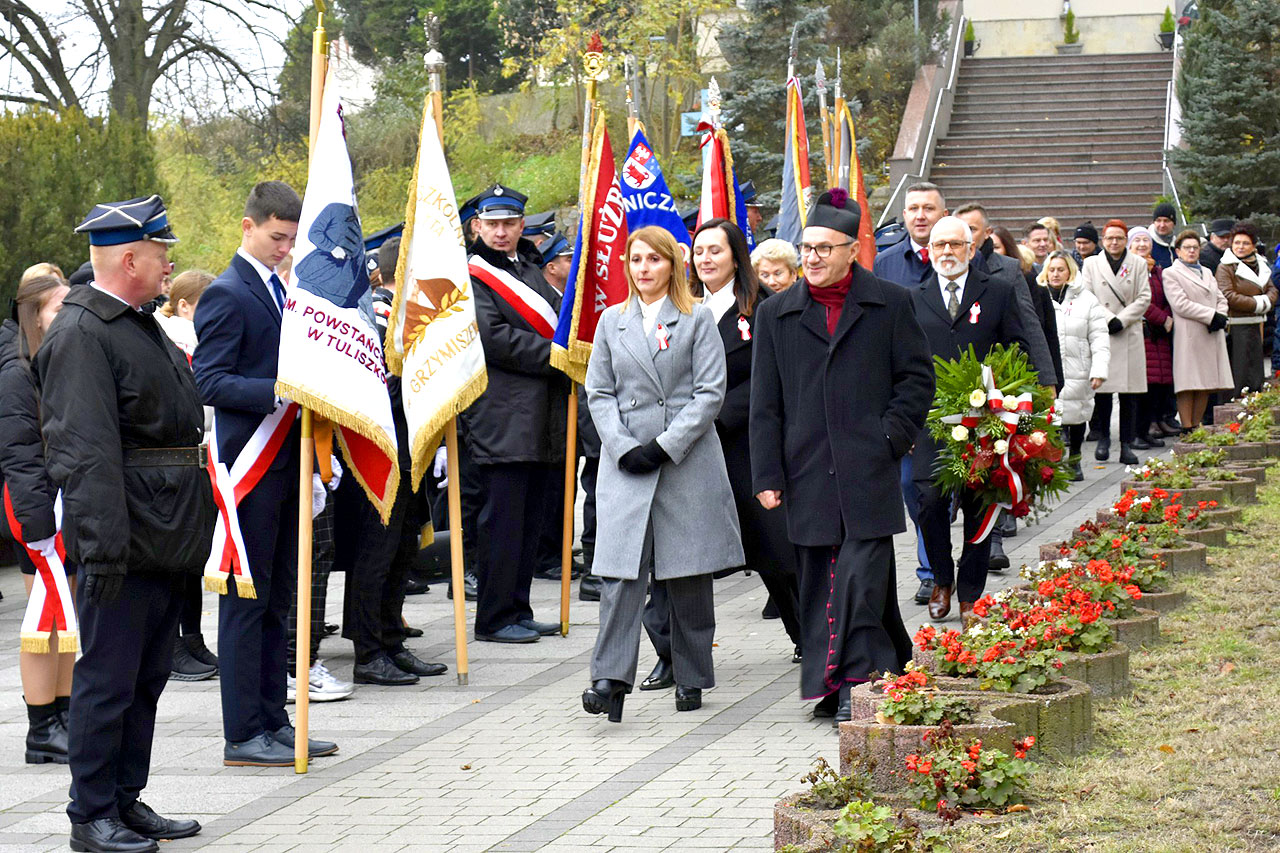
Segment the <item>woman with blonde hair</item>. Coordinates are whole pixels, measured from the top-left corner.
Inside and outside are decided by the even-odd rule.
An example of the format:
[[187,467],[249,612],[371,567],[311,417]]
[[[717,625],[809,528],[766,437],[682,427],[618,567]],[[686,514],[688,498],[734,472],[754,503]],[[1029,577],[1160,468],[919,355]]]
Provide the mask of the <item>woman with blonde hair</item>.
[[193,320],[196,306],[203,292],[216,277],[204,270],[187,270],[173,278],[168,301],[154,314],[166,334],[190,359],[196,346],[196,336]]
[[1086,425],[1093,412],[1096,391],[1107,378],[1110,356],[1110,337],[1107,326],[1108,315],[1094,295],[1084,287],[1072,256],[1065,251],[1055,250],[1048,255],[1043,269],[1035,281],[1049,291],[1056,313],[1058,340],[1061,356],[1063,384],[1056,403],[1063,425],[1067,427],[1070,455],[1073,460],[1073,480],[1084,480],[1079,458],[1085,436]]
[[760,283],[775,293],[782,292],[792,285],[798,278],[800,270],[800,260],[795,247],[789,242],[776,238],[771,238],[760,243],[750,254],[752,266]]
[[737,514],[715,423],[725,396],[727,362],[712,311],[695,301],[685,276],[683,255],[676,240],[664,229],[648,226],[631,233],[626,244],[627,302],[607,308],[600,317],[585,385],[591,416],[601,438],[601,459],[597,487],[598,529],[593,571],[602,579],[599,630],[591,664],[591,685],[582,695],[583,710],[620,722],[624,698],[635,682],[642,616],[649,579],[665,588],[669,609],[676,710],[687,711],[702,707],[701,690],[714,686],[712,652],[715,624],[712,587],[712,573],[744,564]]
[[60,547],[57,491],[47,472],[41,433],[39,398],[31,361],[70,288],[58,275],[38,274],[23,278],[15,296],[17,322],[6,319],[0,329],[0,477],[3,481],[6,524],[0,525],[19,545],[15,549],[30,600],[22,622],[19,670],[29,723],[26,739],[26,763],[67,763],[67,715],[77,641],[73,596],[75,567],[64,565]]
[[40,262],[29,267],[22,273],[21,282],[23,283],[38,276],[54,276],[65,281],[66,276],[58,265],[48,262]]

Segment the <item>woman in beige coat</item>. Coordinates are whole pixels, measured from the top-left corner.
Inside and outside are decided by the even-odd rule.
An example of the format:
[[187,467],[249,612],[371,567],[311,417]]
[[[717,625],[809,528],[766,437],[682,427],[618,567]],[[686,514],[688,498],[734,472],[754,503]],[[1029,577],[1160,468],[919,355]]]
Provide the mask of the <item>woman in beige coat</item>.
[[1265,318],[1274,309],[1280,294],[1270,280],[1271,271],[1266,260],[1256,255],[1261,233],[1253,223],[1246,221],[1237,224],[1230,235],[1231,248],[1223,254],[1216,275],[1217,284],[1225,295],[1229,310],[1227,341],[1235,394],[1239,395],[1244,388],[1258,390],[1264,381],[1262,334]]
[[1179,415],[1185,433],[1201,423],[1211,392],[1232,387],[1233,381],[1226,345],[1227,301],[1211,273],[1199,263],[1201,239],[1195,230],[1185,230],[1172,241],[1176,259],[1163,273],[1164,293],[1174,317],[1176,336],[1173,351],[1173,375]]
[[1122,221],[1113,219],[1107,222],[1103,231],[1103,252],[1085,259],[1081,272],[1083,286],[1094,295],[1108,314],[1108,330],[1111,336],[1108,380],[1098,389],[1089,438],[1098,442],[1094,457],[1100,461],[1108,460],[1110,448],[1110,422],[1112,411],[1112,394],[1118,393],[1120,398],[1120,463],[1136,464],[1138,460],[1131,446],[1136,434],[1137,410],[1140,397],[1147,390],[1145,349],[1141,322],[1151,300],[1147,260],[1127,250],[1128,229]]

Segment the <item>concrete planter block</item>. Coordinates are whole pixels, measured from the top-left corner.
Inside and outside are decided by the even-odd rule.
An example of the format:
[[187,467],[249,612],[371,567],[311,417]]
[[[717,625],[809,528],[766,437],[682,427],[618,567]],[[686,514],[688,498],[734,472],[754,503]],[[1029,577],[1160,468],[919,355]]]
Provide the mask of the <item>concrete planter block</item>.
[[1226,527],[1240,523],[1242,516],[1242,509],[1237,506],[1229,506],[1203,510],[1200,517],[1212,525],[1220,525]]
[[1213,421],[1215,425],[1222,426],[1237,421],[1240,414],[1244,411],[1244,407],[1240,404],[1236,403],[1226,403],[1228,404],[1215,405],[1213,409]]
[[1280,457],[1280,439],[1273,439],[1266,442],[1266,449],[1264,453],[1264,457],[1273,458]]
[[1255,460],[1267,457],[1267,445],[1263,443],[1239,443],[1235,445],[1214,448],[1198,443],[1179,442],[1174,442],[1173,449],[1174,454],[1184,454],[1202,450],[1226,450],[1225,459],[1234,461]]
[[1213,480],[1207,479],[1197,480],[1197,486],[1221,489],[1224,493],[1226,501],[1233,504],[1251,504],[1257,502],[1257,481],[1249,477],[1240,476],[1235,480]]
[[1246,477],[1255,481],[1260,486],[1265,484],[1267,476],[1268,467],[1245,462],[1229,463],[1223,464],[1223,468],[1234,471],[1239,477]]
[[1185,541],[1183,545],[1158,550],[1152,555],[1163,560],[1166,564],[1168,571],[1174,573],[1203,572],[1207,567],[1207,546],[1199,542]]
[[1144,592],[1141,601],[1142,607],[1159,613],[1168,613],[1186,603],[1187,593],[1183,590],[1170,590],[1172,591]]
[[[861,762],[870,768],[875,790],[879,792],[895,792],[905,788],[904,760],[907,755],[920,753],[928,748],[922,738],[933,727],[880,724],[872,717],[844,722],[839,725],[840,753],[840,773],[846,776],[855,763]],[[983,743],[1010,753],[1013,742],[1017,737],[1014,724],[982,713],[971,722],[952,727],[955,737],[963,741],[982,738]]]
[[839,816],[841,810],[815,810],[800,804],[803,794],[793,794],[775,803],[774,812],[774,850],[790,844],[797,846],[806,853],[823,853],[834,847],[835,839],[832,827]]
[[1061,677],[1083,682],[1091,688],[1096,697],[1111,697],[1128,695],[1131,689],[1129,678],[1129,648],[1122,644],[1117,644],[1110,649],[1096,654],[1063,653],[1064,666],[1060,671]]
[[1118,643],[1122,643],[1132,649],[1137,649],[1144,646],[1152,646],[1159,642],[1160,636],[1158,612],[1146,607],[1147,596],[1145,594],[1141,600],[1144,606],[1139,608],[1133,617],[1121,619],[1107,620],[1107,624],[1111,629]]
[[1212,525],[1199,529],[1186,529],[1181,532],[1182,538],[1190,542],[1200,543],[1212,547],[1225,547],[1227,543],[1227,530],[1225,526],[1219,525]]

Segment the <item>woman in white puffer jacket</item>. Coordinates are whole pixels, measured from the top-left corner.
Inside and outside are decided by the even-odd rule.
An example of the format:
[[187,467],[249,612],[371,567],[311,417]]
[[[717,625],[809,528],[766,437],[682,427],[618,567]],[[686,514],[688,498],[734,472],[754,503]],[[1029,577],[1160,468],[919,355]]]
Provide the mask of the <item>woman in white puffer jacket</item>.
[[1054,251],[1048,255],[1037,281],[1048,289],[1053,301],[1057,318],[1059,344],[1062,362],[1063,386],[1057,398],[1056,408],[1067,431],[1071,458],[1075,459],[1073,481],[1083,480],[1079,457],[1088,421],[1093,413],[1095,393],[1107,378],[1110,355],[1109,314],[1094,295],[1084,287],[1073,258],[1065,251]]

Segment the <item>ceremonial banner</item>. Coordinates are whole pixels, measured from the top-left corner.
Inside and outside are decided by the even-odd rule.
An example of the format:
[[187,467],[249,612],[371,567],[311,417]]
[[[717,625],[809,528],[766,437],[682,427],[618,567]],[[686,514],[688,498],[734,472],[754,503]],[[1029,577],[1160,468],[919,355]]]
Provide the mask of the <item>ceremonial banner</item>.
[[677,211],[659,162],[642,129],[637,128],[621,172],[620,187],[629,233],[651,224],[666,229],[686,248],[691,247],[691,238],[687,227]]
[[850,196],[856,198],[861,214],[858,237],[860,250],[858,263],[867,270],[871,269],[876,253],[876,248],[872,220],[866,193],[864,179],[856,153],[856,140],[852,118],[847,105],[842,98],[837,101],[837,113],[835,118],[838,123],[836,161],[837,186],[846,189]]
[[415,489],[420,483],[448,421],[469,406],[487,387],[484,353],[479,335],[466,251],[457,204],[437,128],[432,99],[428,98],[423,113],[418,156],[410,189],[398,264],[397,284],[386,335],[385,348],[388,367],[403,378],[401,387],[412,458],[412,478]]
[[396,436],[386,384],[386,369],[374,315],[349,154],[346,146],[341,103],[331,69],[324,90],[319,128],[313,149],[294,255],[293,283],[284,300],[276,393],[334,421],[350,474],[356,477],[386,523],[399,483]]
[[755,247],[754,237],[747,223],[746,205],[739,188],[727,134],[722,128],[716,128],[705,122],[699,124],[699,129],[705,131],[701,143],[703,170],[699,215],[697,221],[699,225],[714,218],[723,218],[732,221],[744,231],[750,249]]
[[603,113],[596,122],[590,146],[590,154],[584,186],[587,208],[580,219],[572,263],[552,341],[551,364],[580,384],[584,382],[599,317],[608,306],[625,300],[628,292],[625,274],[625,249],[628,233],[628,223]]
[[792,76],[786,84],[786,116],[781,198],[776,236],[797,246],[801,241],[812,193],[809,168],[809,149],[799,80]]

